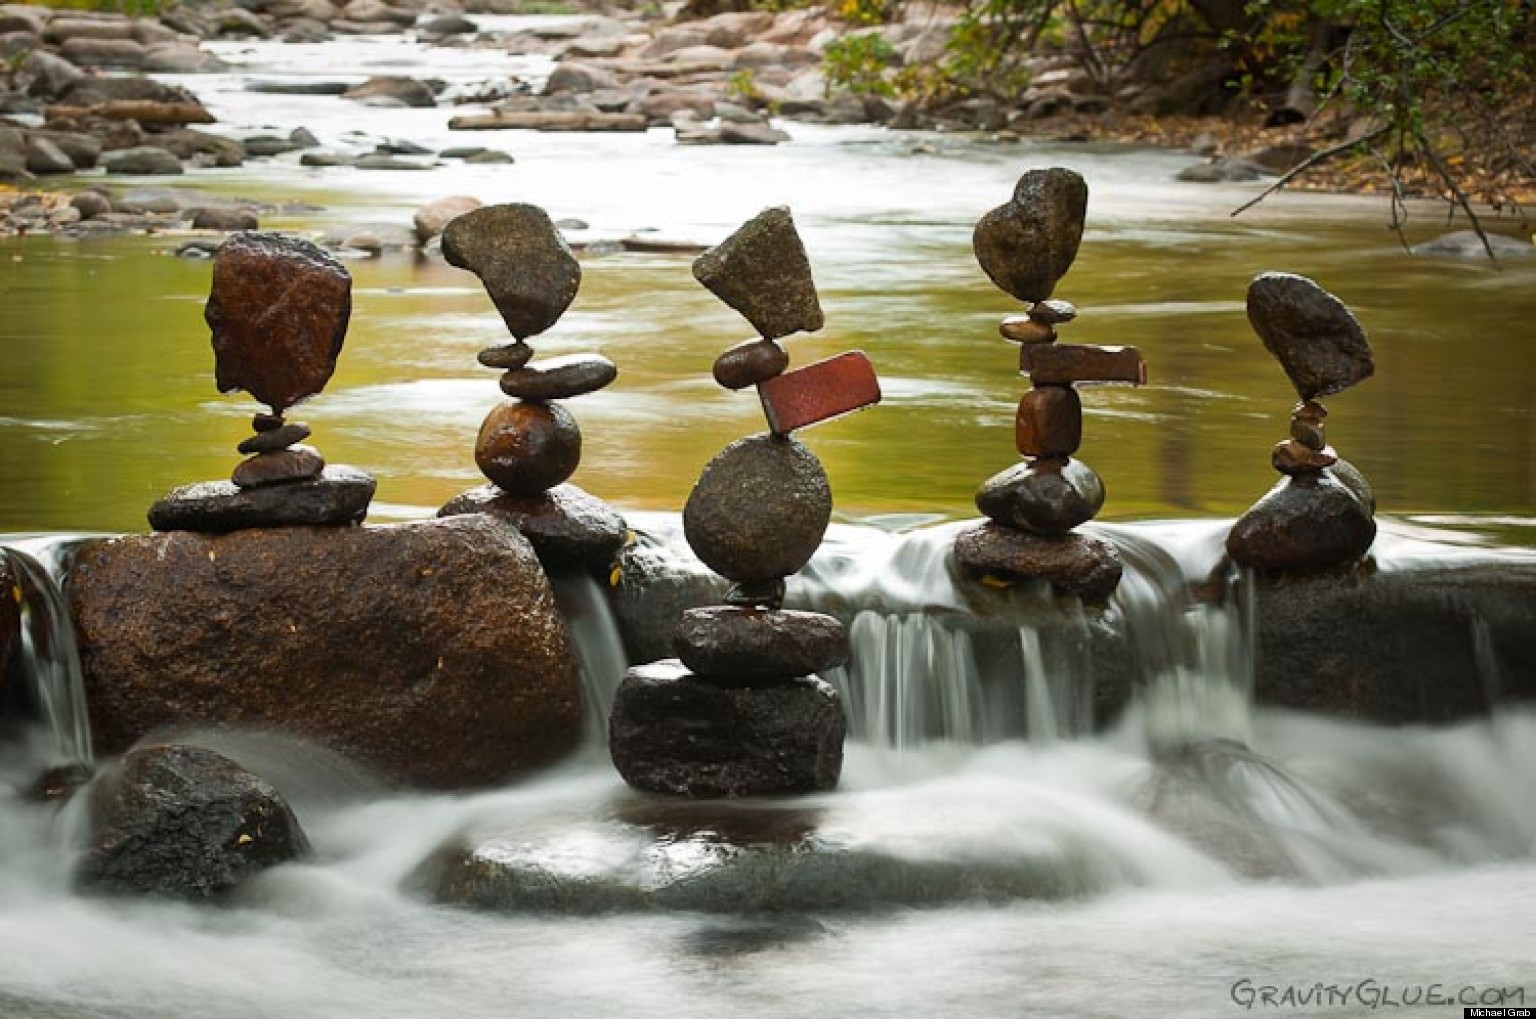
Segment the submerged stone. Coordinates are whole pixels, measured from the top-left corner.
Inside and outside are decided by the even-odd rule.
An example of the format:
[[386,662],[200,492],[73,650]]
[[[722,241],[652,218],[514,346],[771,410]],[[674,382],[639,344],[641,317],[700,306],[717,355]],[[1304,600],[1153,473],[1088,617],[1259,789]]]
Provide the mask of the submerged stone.
[[845,664],[849,654],[848,632],[836,618],[817,612],[717,606],[689,610],[683,614],[672,643],[682,664],[705,680],[730,685],[744,685],[814,674]]
[[1370,505],[1336,473],[1341,461],[1333,467],[1284,478],[1235,523],[1226,541],[1227,552],[1237,564],[1260,570],[1308,572],[1354,563],[1368,552],[1377,532]]
[[1044,534],[1062,534],[1092,519],[1101,509],[1106,497],[1102,479],[1086,464],[1076,459],[1041,459],[1015,465],[995,475],[984,484],[975,497],[975,504],[982,514],[1004,526]]
[[203,482],[179,487],[151,506],[147,519],[155,531],[192,531],[210,534],[221,534],[244,529],[301,526],[339,526],[362,523],[377,486],[374,477],[351,466],[330,465],[312,480],[242,489],[230,481]]
[[561,317],[576,295],[581,279],[581,267],[544,209],[525,204],[506,204],[483,207],[460,215],[448,222],[442,233],[442,252],[450,264],[476,273],[514,337],[522,340],[546,331]]
[[1102,602],[1118,587],[1123,568],[1119,555],[1109,543],[1085,534],[1035,535],[989,521],[966,529],[955,537],[954,560],[964,573],[977,577],[992,577],[1006,582],[1021,579],[1045,580],[1061,592],[1093,602]]
[[1304,276],[1270,271],[1255,278],[1247,289],[1247,318],[1265,347],[1279,362],[1304,402],[1342,391],[1374,374],[1373,356],[1363,329],[1348,308],[1337,298]]
[[580,464],[581,433],[574,417],[558,404],[506,400],[493,409],[482,424],[475,447],[475,461],[484,475],[507,492],[519,495],[537,495],[567,480]]
[[628,539],[628,529],[624,518],[607,503],[572,484],[561,484],[535,496],[511,494],[496,485],[485,485],[460,494],[442,507],[436,515],[443,517],[482,512],[505,522],[527,537],[542,562],[549,566],[573,564],[589,569],[606,572]]
[[973,232],[973,249],[982,268],[996,286],[1022,301],[1036,303],[1048,300],[1057,281],[1068,271],[1076,256],[1083,232],[1088,195],[1087,185],[1079,174],[1063,167],[1028,171],[1018,180],[1011,200],[983,216]]
[[815,332],[825,323],[806,253],[788,208],[769,208],[740,227],[722,243],[699,256],[692,265],[695,278],[730,307],[741,313],[765,339],[772,340],[800,331]]

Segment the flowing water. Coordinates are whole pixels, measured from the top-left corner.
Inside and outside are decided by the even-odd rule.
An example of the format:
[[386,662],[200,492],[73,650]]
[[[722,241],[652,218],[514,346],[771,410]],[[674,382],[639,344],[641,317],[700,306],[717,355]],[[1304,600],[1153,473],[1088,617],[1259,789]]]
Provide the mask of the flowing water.
[[[1018,626],[987,630],[943,568],[947,540],[978,482],[1012,460],[1013,350],[994,338],[1009,302],[982,280],[967,251],[969,227],[1028,165],[1074,165],[1093,187],[1088,238],[1062,293],[1085,309],[1071,338],[1142,345],[1154,385],[1089,393],[1085,456],[1109,482],[1111,519],[1237,512],[1272,483],[1266,449],[1284,430],[1288,386],[1242,321],[1242,287],[1258,269],[1312,274],[1351,303],[1377,343],[1379,377],[1334,401],[1329,437],[1373,479],[1390,520],[1380,547],[1400,559],[1455,554],[1435,525],[1531,545],[1536,477],[1536,397],[1525,341],[1536,306],[1536,267],[1408,261],[1384,232],[1379,201],[1285,195],[1236,222],[1226,217],[1253,189],[1172,184],[1183,156],[1072,145],[996,145],[972,138],[895,136],[875,129],[791,127],[795,142],[772,150],[678,148],[665,131],[633,136],[450,135],[446,110],[397,110],[244,91],[249,78],[344,78],[424,70],[455,83],[548,70],[542,62],[363,38],[315,47],[227,45],[236,73],[189,80],[235,135],[304,122],[329,145],[361,148],[380,137],[508,147],[517,164],[398,173],[301,169],[290,159],[189,175],[186,186],[325,207],[267,215],[268,225],[331,231],[373,221],[404,225],[421,202],[452,193],[532,202],[591,224],[572,239],[610,239],[654,227],[665,238],[711,243],[766,204],[793,206],[824,293],[829,328],[791,343],[796,364],[860,345],[874,357],[887,404],[806,435],[827,466],[844,520],[789,596],[849,620],[855,657],[829,678],[842,688],[853,734],[840,791],[806,801],[823,824],[899,858],[1031,865],[1076,889],[1070,897],[861,914],[495,916],[429,905],[401,885],[446,840],[574,827],[634,801],[604,760],[601,719],[624,657],[605,598],[587,578],[556,578],[594,710],[589,751],[564,767],[507,789],[457,796],[394,795],[322,752],[226,733],[201,739],[274,780],[294,803],[317,851],[310,861],[273,870],[223,908],[81,898],[68,888],[81,817],[11,795],[43,765],[83,756],[72,649],[52,582],[63,560],[57,540],[18,541],[41,737],[0,771],[0,1015],[29,1019],[385,1019],[538,1017],[989,1016],[1459,1015],[1462,1004],[1533,1003],[1536,990],[1536,714],[1521,708],[1447,727],[1383,729],[1254,708],[1251,592],[1233,575],[1219,604],[1189,598],[1214,565],[1223,523],[1097,524],[1130,567],[1111,611],[1142,673],[1138,696],[1109,731],[1095,731],[1088,614],[1029,624],[1032,590],[1008,592]],[[209,267],[167,256],[176,237],[69,243],[30,237],[1,259],[0,530],[141,529],[146,504],[180,482],[227,475],[252,406],[214,393],[201,309]],[[745,327],[690,280],[687,256],[592,254],[579,300],[539,351],[603,350],[622,367],[618,384],[573,405],[587,437],[580,481],[675,549],[675,511],[708,456],[761,421],[750,397],[720,392],[708,379],[709,361]],[[336,379],[303,413],[325,455],[379,475],[378,519],[420,517],[477,480],[469,445],[496,388],[472,354],[505,333],[474,281],[433,258],[353,260],[357,311]],[[1472,620],[1478,678],[1497,690],[1500,663]],[[1415,230],[1433,233],[1433,213],[1416,209]]]

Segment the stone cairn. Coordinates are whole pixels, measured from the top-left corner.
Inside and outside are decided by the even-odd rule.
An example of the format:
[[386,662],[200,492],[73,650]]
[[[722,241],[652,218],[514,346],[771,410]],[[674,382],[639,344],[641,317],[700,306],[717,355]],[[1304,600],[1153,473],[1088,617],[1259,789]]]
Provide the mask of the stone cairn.
[[351,310],[351,277],[340,263],[309,241],[271,233],[244,232],[231,235],[214,258],[211,292],[205,308],[216,360],[216,386],[221,393],[244,389],[270,409],[253,417],[253,435],[238,444],[238,451],[249,456],[236,467],[229,481],[204,482],[177,488],[149,509],[149,522],[156,531],[187,530],[208,533],[224,533],[245,528],[314,525],[344,525],[362,522],[374,493],[375,481],[369,474],[348,466],[328,466],[315,448],[301,443],[312,434],[309,426],[283,417],[289,407],[320,392],[332,375],[345,337]]
[[1374,493],[1365,477],[1326,443],[1324,426],[1327,410],[1318,399],[1347,389],[1375,373],[1372,352],[1362,327],[1343,303],[1307,277],[1273,272],[1256,276],[1247,291],[1247,317],[1267,350],[1276,358],[1302,398],[1291,414],[1290,437],[1274,445],[1270,461],[1283,478],[1236,522],[1226,541],[1229,556],[1240,565],[1266,571],[1307,572],[1354,563],[1367,553],[1376,534]]
[[686,610],[673,640],[678,657],[631,668],[617,692],[610,724],[610,748],[615,766],[629,784],[642,790],[694,797],[788,794],[835,788],[840,774],[846,724],[837,691],[814,674],[844,664],[849,653],[847,633],[836,619],[819,613],[783,610],[785,579],[810,561],[830,521],[832,502],[826,474],[814,453],[792,437],[791,432],[879,402],[879,385],[867,356],[852,351],[787,374],[788,354],[778,340],[794,333],[821,329],[823,317],[806,254],[788,209],[767,209],[693,263],[695,278],[754,325],[761,337],[728,349],[713,364],[715,381],[731,391],[757,385],[770,430],[729,444],[707,464],[684,506],[685,539],[702,562],[733,583],[724,605]]
[[526,340],[551,328],[574,300],[581,280],[581,267],[545,210],[525,203],[482,207],[452,220],[442,234],[442,250],[449,263],[477,274],[515,341],[479,351],[479,364],[504,371],[499,386],[509,398],[492,409],[481,426],[475,448],[476,464],[491,483],[458,495],[440,510],[438,516],[485,512],[506,521],[526,535],[545,566],[568,563],[604,572],[628,537],[626,522],[610,506],[567,481],[579,465],[582,435],[575,419],[558,401],[601,390],[617,378],[617,368],[610,359],[596,354],[575,354],[532,363],[533,350]]
[[980,266],[999,288],[1031,306],[1026,315],[1006,317],[1000,326],[1004,338],[1020,345],[1020,371],[1029,375],[1034,387],[1021,397],[1016,416],[1016,447],[1025,460],[987,480],[976,496],[976,506],[988,520],[959,533],[954,544],[955,560],[965,573],[1008,582],[1024,578],[1044,579],[1062,592],[1098,602],[1108,597],[1119,583],[1123,567],[1113,545],[1072,530],[1097,516],[1106,496],[1102,481],[1088,465],[1072,457],[1082,442],[1082,405],[1074,383],[1146,383],[1146,364],[1137,348],[1057,344],[1057,328],[1075,320],[1078,310],[1067,301],[1050,299],[1057,282],[1071,266],[1082,238],[1088,193],[1083,177],[1065,168],[1027,171],[1018,182],[1011,200],[982,217],[974,230],[973,245]]

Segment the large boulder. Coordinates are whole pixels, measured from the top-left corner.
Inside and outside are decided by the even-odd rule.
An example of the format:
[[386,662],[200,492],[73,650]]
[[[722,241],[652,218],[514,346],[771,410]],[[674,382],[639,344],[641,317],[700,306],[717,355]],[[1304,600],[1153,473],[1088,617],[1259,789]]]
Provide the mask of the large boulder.
[[190,899],[209,899],[228,891],[263,870],[307,854],[310,845],[293,812],[271,785],[211,750],[173,745],[140,750],[126,756],[113,773],[103,776],[91,790],[91,846],[79,863],[75,881],[86,890],[119,894],[138,894]]
[[98,752],[119,752],[158,727],[189,723],[263,727],[315,739],[410,784],[443,788],[487,785],[555,759],[576,745],[583,728],[577,665],[545,574],[526,539],[498,522],[472,515],[384,527],[248,529],[220,537],[180,532],[130,536],[94,544],[81,552],[69,585]]

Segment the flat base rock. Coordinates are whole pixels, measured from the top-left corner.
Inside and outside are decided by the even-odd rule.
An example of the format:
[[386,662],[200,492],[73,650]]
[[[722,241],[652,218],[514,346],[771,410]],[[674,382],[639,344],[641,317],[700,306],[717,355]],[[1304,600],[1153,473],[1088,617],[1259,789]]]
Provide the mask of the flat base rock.
[[965,573],[975,576],[989,575],[1003,579],[1039,579],[1047,581],[1059,591],[1094,602],[1106,600],[1118,585],[1123,568],[1118,552],[1108,542],[1083,534],[1037,535],[1015,530],[990,521],[960,531],[953,545],[955,562]]
[[1332,568],[1355,562],[1367,554],[1376,536],[1376,526],[1368,500],[1362,497],[1349,473],[1358,473],[1351,465],[1341,476],[1334,468],[1284,478],[1235,523],[1225,542],[1229,556],[1240,565],[1264,571],[1305,572]]
[[458,789],[493,784],[553,761],[574,748],[582,736],[584,719],[577,663],[545,572],[522,534],[481,515],[384,526],[251,529],[216,536],[180,531],[91,542],[78,551],[67,586],[79,646],[95,747],[99,754],[122,753],[149,732],[182,725],[253,728],[311,739],[407,785]]
[[464,492],[447,503],[437,512],[439,517],[481,513],[503,520],[527,537],[541,561],[549,565],[575,564],[588,569],[606,571],[628,540],[629,531],[624,518],[608,504],[573,484],[562,484],[540,495],[526,496],[509,493],[492,483]]
[[147,519],[155,531],[193,531],[208,534],[222,534],[249,528],[274,528],[296,526],[338,526],[362,523],[377,485],[372,475],[353,467],[332,464],[313,480],[242,489],[229,481],[205,482],[179,487],[152,506]]
[[307,854],[310,845],[290,807],[268,783],[211,750],[187,746],[162,746],[133,752],[91,789],[92,841],[76,872],[76,882],[82,889],[119,894],[136,894],[206,900],[229,890],[260,871]]
[[626,782],[640,790],[697,798],[777,795],[834,789],[840,777],[846,722],[838,694],[830,685],[814,677],[796,678],[773,686],[725,687],[694,676],[678,659],[668,659],[628,669],[616,695],[610,722],[610,751],[615,766]]
[[817,673],[846,663],[849,653],[849,638],[841,622],[830,616],[815,612],[719,606],[685,611],[674,637],[674,650],[685,667],[714,683],[724,685],[752,685]]
[[1101,479],[1086,463],[1070,458],[1064,464],[1043,460],[1017,464],[995,475],[984,484],[975,497],[975,504],[983,515],[1004,526],[1045,534],[1063,534],[1095,517],[1105,501],[1105,490]]

